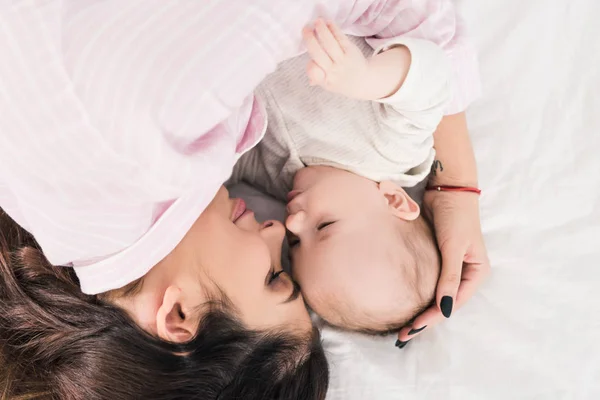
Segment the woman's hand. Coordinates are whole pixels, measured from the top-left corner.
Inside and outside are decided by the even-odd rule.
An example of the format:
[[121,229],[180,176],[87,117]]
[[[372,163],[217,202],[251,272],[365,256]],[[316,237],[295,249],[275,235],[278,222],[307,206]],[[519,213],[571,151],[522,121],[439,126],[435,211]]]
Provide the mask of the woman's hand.
[[449,318],[453,311],[459,308],[472,297],[476,290],[490,273],[490,266],[480,226],[479,207],[479,199],[477,195],[472,193],[427,191],[425,195],[424,202],[424,211],[433,223],[442,258],[442,267],[436,293],[436,303],[415,319],[411,326],[405,327],[399,332],[397,346],[401,348],[411,339],[415,337],[423,331],[423,327],[431,327],[445,318]]

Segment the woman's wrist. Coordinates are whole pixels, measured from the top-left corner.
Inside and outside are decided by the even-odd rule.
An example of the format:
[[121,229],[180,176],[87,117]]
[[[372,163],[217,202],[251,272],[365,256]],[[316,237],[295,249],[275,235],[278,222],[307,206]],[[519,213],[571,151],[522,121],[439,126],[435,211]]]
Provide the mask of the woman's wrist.
[[457,201],[463,204],[470,204],[473,209],[479,210],[479,195],[475,193],[465,192],[455,192],[457,191],[448,192],[432,190],[433,191],[426,191],[423,198],[424,211],[427,217],[431,220],[438,211],[445,210],[448,208],[449,204],[455,204]]
[[450,171],[445,171],[442,173],[435,173],[432,168],[432,174],[431,174],[428,182],[428,186],[444,186],[467,187],[471,187],[478,188],[478,179],[476,174],[460,174],[452,175]]
[[479,188],[472,186],[460,186],[444,185],[434,186],[430,185],[426,187],[427,191],[450,192],[467,192],[474,193],[480,196],[481,192]]

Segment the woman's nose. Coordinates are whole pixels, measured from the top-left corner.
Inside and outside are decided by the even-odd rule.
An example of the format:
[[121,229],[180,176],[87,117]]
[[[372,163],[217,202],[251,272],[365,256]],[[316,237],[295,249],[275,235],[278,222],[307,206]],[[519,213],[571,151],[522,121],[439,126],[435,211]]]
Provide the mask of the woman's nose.
[[277,259],[279,259],[281,254],[281,250],[285,237],[285,229],[284,225],[280,222],[275,220],[271,220],[264,222],[261,226],[260,234],[263,239],[267,245],[271,253],[271,255]]
[[298,236],[299,236],[305,224],[307,216],[304,211],[299,211],[289,215],[286,220],[286,228],[293,233]]
[[274,220],[269,220],[262,223],[260,227],[260,231],[262,236],[266,238],[270,238],[281,239],[285,236],[285,227],[280,221]]

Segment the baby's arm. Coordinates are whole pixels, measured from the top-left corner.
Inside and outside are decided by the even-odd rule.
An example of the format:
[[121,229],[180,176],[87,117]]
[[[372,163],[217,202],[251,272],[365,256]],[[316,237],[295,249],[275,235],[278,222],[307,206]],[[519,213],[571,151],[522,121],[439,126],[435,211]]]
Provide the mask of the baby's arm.
[[335,24],[318,19],[315,24],[314,28],[305,28],[303,34],[305,43],[311,59],[307,67],[307,74],[312,85],[318,85],[329,91],[339,93],[352,98],[367,100],[374,100],[386,97],[396,92],[402,85],[408,73],[411,62],[411,56],[409,50],[404,46],[397,46],[368,58],[364,56],[361,50],[351,42],[348,38]]
[[[329,91],[362,100],[371,100],[392,106],[396,112],[410,119],[416,118],[414,127],[424,127],[430,136],[437,126],[443,115],[443,108],[450,97],[449,80],[449,63],[441,48],[429,41],[411,38],[397,38],[371,57],[365,57],[360,49],[332,23],[317,20],[314,28],[304,28],[304,38],[311,60],[307,67],[307,74],[312,85],[318,85]],[[405,133],[400,125],[396,130],[397,134]]]
[[[450,97],[449,82],[449,66],[446,56],[440,47],[429,41],[411,38],[397,38],[369,58],[365,57],[360,49],[334,26],[318,20],[314,29],[305,29],[304,36],[312,59],[309,63],[307,72],[311,81],[331,91],[359,99],[375,101],[373,112],[378,126],[369,135],[371,144],[376,147],[383,157],[379,166],[383,176],[374,179],[391,179],[405,186],[412,186],[425,179],[429,173],[435,152],[433,148],[433,133],[443,116],[444,108]],[[390,162],[395,166],[390,169]]]

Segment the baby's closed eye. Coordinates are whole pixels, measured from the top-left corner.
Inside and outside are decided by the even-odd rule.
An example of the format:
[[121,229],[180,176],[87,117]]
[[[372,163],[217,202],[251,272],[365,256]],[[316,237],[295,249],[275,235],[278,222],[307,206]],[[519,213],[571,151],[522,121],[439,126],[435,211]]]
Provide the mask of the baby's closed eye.
[[330,222],[325,222],[321,223],[317,226],[317,230],[319,231],[335,223],[337,221],[328,221]]
[[[288,230],[287,235],[288,243],[291,249],[299,245],[301,240],[299,236]],[[319,223],[316,228],[317,231],[322,231],[328,227],[336,223],[338,221],[328,221],[320,223]]]

